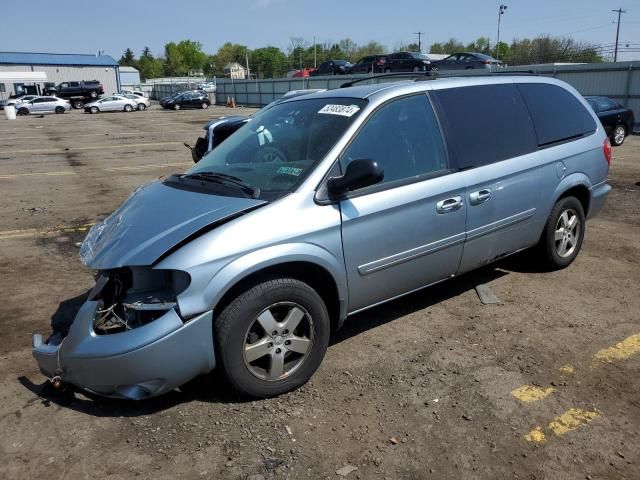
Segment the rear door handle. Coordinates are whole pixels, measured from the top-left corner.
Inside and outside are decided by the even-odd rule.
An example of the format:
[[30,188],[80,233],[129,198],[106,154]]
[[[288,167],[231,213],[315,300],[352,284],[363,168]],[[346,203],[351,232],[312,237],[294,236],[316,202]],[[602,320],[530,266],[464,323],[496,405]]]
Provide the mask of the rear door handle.
[[437,202],[436,207],[437,212],[441,214],[448,213],[455,211],[459,209],[463,206],[463,200],[461,196],[456,196]]
[[469,200],[471,205],[478,205],[487,201],[491,198],[491,189],[483,189],[475,192],[472,192],[469,196]]

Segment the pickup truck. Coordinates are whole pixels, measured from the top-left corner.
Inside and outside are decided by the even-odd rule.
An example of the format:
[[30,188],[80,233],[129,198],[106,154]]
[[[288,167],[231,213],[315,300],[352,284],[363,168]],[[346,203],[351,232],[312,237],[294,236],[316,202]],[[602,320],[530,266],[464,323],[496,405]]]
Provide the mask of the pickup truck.
[[102,84],[96,80],[91,81],[74,81],[64,82],[54,87],[50,87],[46,88],[44,94],[47,95],[54,95],[60,98],[69,99],[71,102],[73,107],[77,109],[82,108],[84,104],[88,100],[94,100],[105,93]]

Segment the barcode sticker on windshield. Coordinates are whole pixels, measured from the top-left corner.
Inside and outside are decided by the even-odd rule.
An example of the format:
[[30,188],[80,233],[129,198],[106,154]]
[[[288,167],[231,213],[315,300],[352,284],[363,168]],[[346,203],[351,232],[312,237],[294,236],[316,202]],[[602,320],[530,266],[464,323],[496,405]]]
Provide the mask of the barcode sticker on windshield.
[[356,105],[344,105],[328,104],[323,107],[318,113],[323,114],[329,114],[350,117],[356,113],[361,109]]

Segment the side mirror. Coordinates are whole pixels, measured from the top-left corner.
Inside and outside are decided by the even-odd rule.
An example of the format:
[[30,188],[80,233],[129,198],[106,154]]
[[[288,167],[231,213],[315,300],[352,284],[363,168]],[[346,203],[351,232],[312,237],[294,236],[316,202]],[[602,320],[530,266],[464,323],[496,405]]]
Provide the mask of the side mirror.
[[357,159],[352,161],[348,164],[344,175],[330,178],[327,183],[327,188],[330,195],[334,197],[342,195],[349,191],[358,189],[378,183],[384,178],[384,172],[374,160],[370,159]]

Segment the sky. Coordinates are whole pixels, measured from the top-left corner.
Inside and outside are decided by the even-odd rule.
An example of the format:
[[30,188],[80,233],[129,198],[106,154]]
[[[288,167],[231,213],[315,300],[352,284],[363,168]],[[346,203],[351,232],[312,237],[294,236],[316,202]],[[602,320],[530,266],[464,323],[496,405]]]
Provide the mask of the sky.
[[374,39],[391,49],[417,40],[413,32],[423,31],[423,50],[433,42],[446,40],[453,37],[465,43],[487,35],[494,44],[496,39],[498,10],[501,2],[509,7],[502,17],[500,39],[508,42],[515,38],[532,37],[542,34],[565,36],[609,47],[615,42],[617,14],[610,10],[621,7],[628,12],[622,15],[620,41],[621,45],[636,44],[637,52],[619,53],[619,60],[640,60],[640,0],[504,0],[500,1],[480,0],[384,0],[213,0],[197,2],[170,0],[105,0],[88,2],[84,0],[61,0],[53,10],[51,0],[31,0],[28,4],[4,1],[0,31],[0,51],[72,53],[94,53],[100,50],[118,59],[126,48],[131,48],[138,56],[143,47],[148,46],[156,56],[162,56],[166,42],[188,39],[201,42],[206,52],[214,54],[224,42],[240,43],[252,48],[274,45],[286,51],[292,37],[302,37],[311,45],[315,36],[317,42],[336,41],[348,37],[360,45]]

